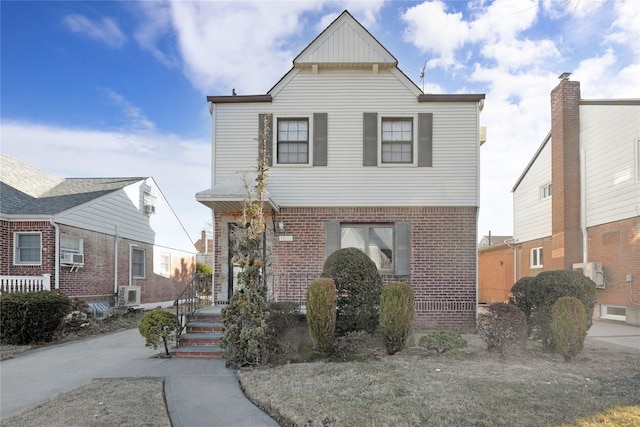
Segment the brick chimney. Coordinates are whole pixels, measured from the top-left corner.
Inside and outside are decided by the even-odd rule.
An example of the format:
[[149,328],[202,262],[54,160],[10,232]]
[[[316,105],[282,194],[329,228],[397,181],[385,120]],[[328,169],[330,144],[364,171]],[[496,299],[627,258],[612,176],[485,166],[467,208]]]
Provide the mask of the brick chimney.
[[572,264],[582,262],[582,234],[580,226],[580,161],[579,138],[580,127],[579,116],[580,86],[579,82],[569,80],[569,73],[564,73],[560,76],[561,82],[551,91],[551,132],[552,144],[551,148],[552,164],[552,251],[550,258],[546,253],[544,260],[545,270],[572,269]]

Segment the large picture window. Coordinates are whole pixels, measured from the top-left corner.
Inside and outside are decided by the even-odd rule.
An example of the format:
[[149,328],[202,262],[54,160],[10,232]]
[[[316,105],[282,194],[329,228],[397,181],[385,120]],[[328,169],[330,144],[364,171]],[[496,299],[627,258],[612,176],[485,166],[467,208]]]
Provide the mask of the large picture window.
[[278,164],[309,164],[309,120],[306,118],[287,118],[287,119],[277,119],[277,160]]
[[388,270],[392,270],[394,258],[394,244],[393,227],[389,225],[366,225],[355,224],[351,225],[342,225],[341,230],[341,248],[353,247],[361,250],[367,254],[381,271]]
[[14,233],[14,264],[25,265],[41,265],[42,247],[42,238],[41,233]]
[[413,120],[410,118],[382,118],[382,163],[413,163]]

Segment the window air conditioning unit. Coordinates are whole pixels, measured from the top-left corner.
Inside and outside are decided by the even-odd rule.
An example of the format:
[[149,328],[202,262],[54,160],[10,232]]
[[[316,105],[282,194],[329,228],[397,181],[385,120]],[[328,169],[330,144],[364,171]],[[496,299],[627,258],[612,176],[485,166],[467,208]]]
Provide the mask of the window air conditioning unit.
[[144,205],[144,209],[143,209],[145,214],[150,215],[155,213],[156,209],[154,205]]
[[120,286],[118,293],[118,306],[129,306],[140,305],[141,287],[139,286]]
[[84,256],[83,254],[73,253],[64,253],[62,257],[62,259],[61,263],[64,264],[77,266],[78,265],[83,265],[84,263]]
[[585,276],[589,278],[596,284],[596,288],[603,289],[605,288],[604,273],[602,268],[602,264],[598,262],[588,262],[586,263],[579,263],[573,264],[573,270],[582,272]]

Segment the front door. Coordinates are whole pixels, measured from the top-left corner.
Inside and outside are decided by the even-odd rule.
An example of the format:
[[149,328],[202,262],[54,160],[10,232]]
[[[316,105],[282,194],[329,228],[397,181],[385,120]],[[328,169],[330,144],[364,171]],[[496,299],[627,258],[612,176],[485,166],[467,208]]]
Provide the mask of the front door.
[[242,271],[241,265],[233,262],[234,257],[238,255],[237,249],[238,247],[238,240],[242,238],[241,234],[238,229],[238,225],[234,223],[228,223],[228,246],[229,250],[228,257],[228,269],[229,273],[228,278],[228,294],[229,302],[235,290],[238,290],[238,273]]

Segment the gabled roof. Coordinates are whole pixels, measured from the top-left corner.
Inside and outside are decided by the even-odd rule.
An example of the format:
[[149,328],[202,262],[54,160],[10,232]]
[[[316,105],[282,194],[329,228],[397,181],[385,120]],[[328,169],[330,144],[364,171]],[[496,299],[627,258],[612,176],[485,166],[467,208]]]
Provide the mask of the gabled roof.
[[2,154],[0,160],[0,213],[10,215],[53,215],[83,204],[120,189],[146,178],[140,177],[116,178],[64,178],[38,169]]
[[511,191],[514,192],[517,188],[528,172],[546,145],[551,139],[551,130],[543,141],[541,145],[538,149],[529,163],[524,170],[520,177],[519,177]]
[[[397,59],[364,28],[349,12],[345,10],[293,60],[295,68],[303,68],[310,67],[314,64],[337,67],[359,65],[369,66],[375,64],[388,68],[397,66]],[[337,50],[335,46],[341,46]]]
[[[245,173],[243,174],[237,173],[229,176],[222,182],[213,188],[196,193],[196,200],[201,203],[216,211],[233,212],[240,212],[243,208],[243,202],[247,196],[246,183],[250,183],[255,182],[255,173]],[[279,206],[270,197],[267,192],[264,209],[267,211],[279,211]]]

